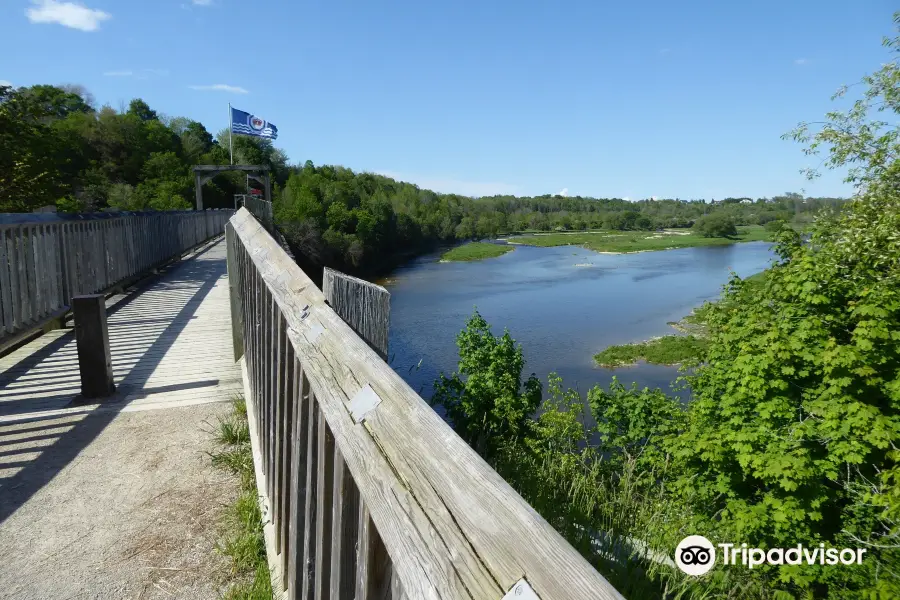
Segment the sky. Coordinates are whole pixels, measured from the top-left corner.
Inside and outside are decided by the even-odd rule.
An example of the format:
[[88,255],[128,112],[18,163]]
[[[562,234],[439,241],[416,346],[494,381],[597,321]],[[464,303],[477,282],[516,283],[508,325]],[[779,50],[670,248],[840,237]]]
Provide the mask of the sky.
[[71,83],[84,85],[100,103],[119,108],[138,96],[160,113],[197,119],[214,133],[228,125],[227,103],[273,122],[280,132],[277,142],[293,162],[311,161],[381,173],[431,189],[476,196],[560,194],[637,199],[655,197],[683,198],[768,197],[790,191],[816,196],[847,196],[853,191],[836,172],[809,183],[798,171],[821,161],[804,156],[799,145],[780,138],[799,122],[820,120],[827,111],[847,105],[830,101],[832,93],[892,59],[880,40],[892,32],[893,1],[759,0],[752,2],[534,0],[351,0],[126,0],[3,0],[0,10],[0,80],[16,86]]

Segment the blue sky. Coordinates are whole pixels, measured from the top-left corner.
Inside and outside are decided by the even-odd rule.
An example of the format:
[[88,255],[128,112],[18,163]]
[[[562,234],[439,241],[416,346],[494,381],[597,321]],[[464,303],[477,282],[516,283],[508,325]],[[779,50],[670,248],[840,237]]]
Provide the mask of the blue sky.
[[797,170],[816,164],[779,136],[802,120],[816,120],[835,106],[828,98],[840,85],[852,83],[890,59],[880,40],[891,32],[892,3],[887,0],[708,2],[562,0],[539,2],[524,0],[383,1],[105,0],[3,0],[0,17],[0,78],[17,86],[41,83],[79,83],[114,108],[138,96],[162,113],[201,120],[213,133],[227,125],[227,102],[272,121],[279,127],[278,143],[294,162],[306,160],[389,174],[440,191],[478,195],[498,193],[537,194],[561,192],[602,197],[722,198],[728,196],[768,196],[801,189],[810,195],[848,195],[851,191],[836,173],[808,183]]

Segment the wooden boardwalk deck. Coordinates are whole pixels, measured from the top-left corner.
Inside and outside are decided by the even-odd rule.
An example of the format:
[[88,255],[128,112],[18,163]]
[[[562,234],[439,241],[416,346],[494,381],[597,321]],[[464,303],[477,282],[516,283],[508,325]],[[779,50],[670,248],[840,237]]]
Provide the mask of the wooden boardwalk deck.
[[220,240],[168,269],[159,279],[135,293],[111,299],[109,327],[117,394],[100,405],[68,406],[81,390],[72,329],[51,332],[0,359],[0,557],[0,597],[18,600],[114,598],[149,600],[176,598],[213,600],[221,596],[218,574],[228,568],[215,546],[223,509],[232,501],[238,486],[232,477],[213,466],[207,453],[216,447],[211,435],[217,421],[232,410],[226,403],[243,390],[240,366],[233,361],[228,286],[224,245]]
[[[223,401],[242,391],[240,367],[233,361],[224,243],[217,242],[193,258],[184,261],[147,288],[131,296],[114,298],[109,319],[110,343],[117,390],[116,396],[103,402],[103,410],[132,410]],[[66,408],[80,391],[80,383],[74,334],[71,327],[46,334],[0,359],[0,424],[34,416],[48,415],[48,411],[83,412],[86,407]]]

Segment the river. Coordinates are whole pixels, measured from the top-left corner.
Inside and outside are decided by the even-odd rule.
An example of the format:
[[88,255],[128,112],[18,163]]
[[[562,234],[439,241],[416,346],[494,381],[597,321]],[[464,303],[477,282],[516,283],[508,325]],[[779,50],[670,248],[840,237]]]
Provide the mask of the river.
[[554,371],[563,377],[563,385],[585,392],[596,384],[607,385],[615,374],[622,382],[666,389],[678,375],[678,368],[644,364],[611,370],[594,366],[592,355],[610,345],[632,342],[675,332],[666,322],[679,320],[705,301],[718,297],[732,270],[743,278],[766,269],[774,257],[769,242],[755,242],[730,245],[627,254],[601,254],[575,246],[547,248],[520,246],[500,257],[474,262],[440,263],[440,253],[423,256],[396,270],[383,284],[391,293],[390,355],[392,368],[426,399],[432,395],[432,383],[442,371],[449,374],[455,370],[458,358],[455,338],[476,306],[498,335],[506,328],[523,349],[526,362],[524,376],[534,372],[546,384],[547,374]]

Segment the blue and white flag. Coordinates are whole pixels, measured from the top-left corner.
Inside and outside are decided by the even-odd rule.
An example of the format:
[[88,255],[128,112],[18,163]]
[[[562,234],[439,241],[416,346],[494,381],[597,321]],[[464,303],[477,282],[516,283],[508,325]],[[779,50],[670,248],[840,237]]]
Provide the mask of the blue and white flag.
[[273,124],[261,118],[246,112],[231,107],[231,131],[234,133],[261,137],[275,140],[277,137],[277,127]]

